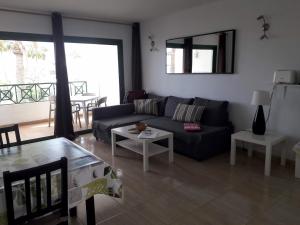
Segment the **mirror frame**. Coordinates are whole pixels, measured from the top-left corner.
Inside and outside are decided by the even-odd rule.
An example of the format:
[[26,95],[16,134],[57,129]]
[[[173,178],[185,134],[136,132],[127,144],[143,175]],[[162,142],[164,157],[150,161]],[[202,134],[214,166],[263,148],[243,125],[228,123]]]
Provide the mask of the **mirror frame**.
[[[234,29],[228,29],[230,30],[225,30],[214,32],[201,34],[188,36],[173,38],[167,39],[165,45],[165,74],[168,75],[208,75],[212,75],[225,74],[223,75],[234,74],[235,72],[235,53],[236,35],[236,30]],[[233,35],[232,40],[233,44],[232,49],[232,57],[231,68],[231,72],[225,73],[167,73],[167,41],[174,40],[178,39],[191,38],[199,36],[203,36],[215,34],[219,33],[223,33],[221,32],[232,32]]]

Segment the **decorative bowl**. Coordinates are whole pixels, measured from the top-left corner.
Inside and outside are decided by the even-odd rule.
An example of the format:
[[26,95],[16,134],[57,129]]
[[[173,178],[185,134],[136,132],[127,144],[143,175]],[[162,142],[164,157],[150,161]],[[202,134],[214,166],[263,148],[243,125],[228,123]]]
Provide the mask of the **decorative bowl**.
[[135,124],[137,130],[141,132],[145,130],[147,128],[147,124],[140,122]]

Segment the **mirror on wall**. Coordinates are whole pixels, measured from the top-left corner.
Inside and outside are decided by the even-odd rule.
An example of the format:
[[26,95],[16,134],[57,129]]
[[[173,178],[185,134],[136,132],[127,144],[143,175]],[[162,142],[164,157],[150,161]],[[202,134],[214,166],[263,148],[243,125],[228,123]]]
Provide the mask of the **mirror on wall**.
[[234,73],[234,60],[235,38],[235,30],[227,30],[218,32],[173,39],[166,40],[166,73],[169,74],[230,74]]

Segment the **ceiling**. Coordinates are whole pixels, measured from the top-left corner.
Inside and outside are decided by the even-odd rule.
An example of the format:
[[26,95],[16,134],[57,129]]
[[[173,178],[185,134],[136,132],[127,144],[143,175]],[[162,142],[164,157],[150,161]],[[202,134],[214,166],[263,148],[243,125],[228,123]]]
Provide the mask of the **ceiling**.
[[0,0],[0,8],[7,8],[11,9],[46,12],[58,11],[66,15],[70,15],[78,17],[86,17],[95,18],[103,20],[125,22],[138,22],[153,18],[181,10],[187,8],[191,8],[194,6],[211,2],[217,0],[8,0]]

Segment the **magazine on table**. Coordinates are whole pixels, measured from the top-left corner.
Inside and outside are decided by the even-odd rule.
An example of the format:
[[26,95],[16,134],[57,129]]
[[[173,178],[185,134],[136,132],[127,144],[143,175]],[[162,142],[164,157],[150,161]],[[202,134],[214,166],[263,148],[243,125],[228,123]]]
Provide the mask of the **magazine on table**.
[[143,139],[149,139],[156,138],[158,134],[158,132],[155,132],[151,130],[145,130],[141,132],[138,136],[138,138]]

